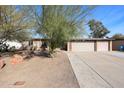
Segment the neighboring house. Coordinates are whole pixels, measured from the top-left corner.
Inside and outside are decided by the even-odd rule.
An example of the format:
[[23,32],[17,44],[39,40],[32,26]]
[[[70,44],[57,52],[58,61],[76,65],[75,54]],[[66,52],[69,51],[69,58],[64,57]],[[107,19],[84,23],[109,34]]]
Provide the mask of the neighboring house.
[[117,40],[113,40],[112,43],[112,50],[116,50],[114,51],[119,50],[119,46],[124,45],[124,39],[115,39]]
[[114,39],[110,39],[96,38],[93,38],[89,39],[74,39],[70,40],[67,44],[67,51],[80,51],[78,52],[85,51],[111,51],[112,49],[112,40]]
[[41,47],[43,43],[48,41],[48,39],[44,39],[36,38],[38,39],[33,39],[30,41],[30,45],[31,44],[35,47],[41,48],[39,47]]
[[23,44],[25,46],[30,46],[33,45],[31,46],[38,48],[36,49],[40,49],[43,43],[48,41],[48,39],[35,38],[33,39],[32,39],[29,41],[24,41]]

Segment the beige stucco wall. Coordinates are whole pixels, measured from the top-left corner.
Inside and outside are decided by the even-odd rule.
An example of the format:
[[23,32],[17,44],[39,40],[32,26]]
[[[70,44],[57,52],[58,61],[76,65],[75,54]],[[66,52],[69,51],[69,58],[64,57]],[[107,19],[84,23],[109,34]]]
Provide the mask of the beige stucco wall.
[[42,43],[42,41],[33,41],[33,47],[37,48],[36,49],[36,50],[40,50]]
[[71,51],[71,42],[67,42],[67,51]]
[[22,42],[22,43],[24,47],[29,46],[29,41],[26,41]]
[[110,41],[110,47],[109,51],[112,51],[112,41]]

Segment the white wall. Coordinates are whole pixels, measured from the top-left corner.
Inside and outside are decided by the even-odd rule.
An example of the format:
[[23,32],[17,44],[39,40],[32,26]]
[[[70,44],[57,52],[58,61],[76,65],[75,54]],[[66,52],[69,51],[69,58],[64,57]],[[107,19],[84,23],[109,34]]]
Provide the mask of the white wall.
[[5,43],[9,45],[9,48],[13,46],[15,46],[16,49],[18,49],[23,45],[21,43],[13,41],[8,41]]

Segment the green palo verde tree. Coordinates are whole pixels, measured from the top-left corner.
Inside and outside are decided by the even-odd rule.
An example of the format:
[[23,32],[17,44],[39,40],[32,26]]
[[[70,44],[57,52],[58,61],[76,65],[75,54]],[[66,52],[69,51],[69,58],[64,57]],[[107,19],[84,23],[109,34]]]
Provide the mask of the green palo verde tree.
[[93,6],[41,6],[42,13],[40,15],[35,12],[36,17],[38,20],[37,19],[38,28],[37,32],[43,35],[47,38],[49,39],[49,50],[50,54],[54,52],[54,50],[58,47],[60,47],[71,38],[72,38],[77,35],[78,35],[79,31],[77,29],[82,26],[83,26],[82,24],[84,21],[86,16],[88,16],[90,11],[95,7]]
[[32,28],[34,23],[33,20],[30,15],[31,15],[31,11],[29,11],[30,9],[26,6],[0,6],[0,48],[4,47],[5,46],[6,46],[5,42],[8,41],[14,40],[16,41],[20,41],[20,42],[24,40],[26,40],[30,38],[30,34],[29,29],[31,29]]

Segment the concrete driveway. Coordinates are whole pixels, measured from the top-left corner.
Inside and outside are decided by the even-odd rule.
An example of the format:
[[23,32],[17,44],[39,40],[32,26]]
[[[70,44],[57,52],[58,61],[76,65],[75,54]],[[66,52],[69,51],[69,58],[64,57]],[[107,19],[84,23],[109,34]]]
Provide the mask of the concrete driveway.
[[113,87],[117,88],[122,87],[123,89],[124,85],[124,53],[120,52],[67,52],[67,54],[68,56],[73,69],[79,83],[80,87],[98,87],[102,88],[109,87]]

